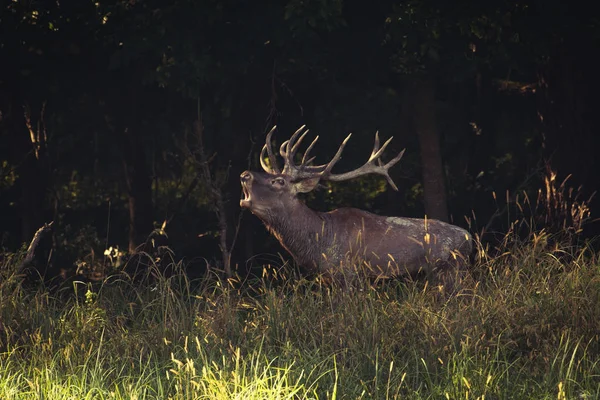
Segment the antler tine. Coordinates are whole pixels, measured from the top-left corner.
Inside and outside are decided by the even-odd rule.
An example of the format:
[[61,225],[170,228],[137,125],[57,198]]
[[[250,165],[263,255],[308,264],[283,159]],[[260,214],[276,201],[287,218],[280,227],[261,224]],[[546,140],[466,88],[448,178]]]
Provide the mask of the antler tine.
[[379,166],[385,169],[385,176],[387,181],[390,185],[395,191],[399,191],[397,187],[391,178],[388,173],[389,168],[390,168],[396,164],[403,156],[406,149],[403,149],[396,157],[389,162],[383,166],[381,160],[379,159],[378,158]]
[[309,166],[310,163],[315,160],[316,156],[315,158],[314,156],[307,160],[303,159],[306,157],[303,157],[302,164],[303,168],[308,167],[310,168],[312,166]]
[[379,150],[379,133],[380,132],[376,131],[374,143],[374,148],[372,154]]
[[284,158],[287,153],[287,148],[289,141],[290,140],[287,140],[283,142],[280,147],[280,155]]
[[[380,159],[383,152],[390,142],[391,142],[392,138],[388,139],[380,149],[378,133],[376,133],[374,148],[371,155],[365,164],[356,170],[336,175],[330,173],[332,166],[331,161],[323,172],[322,177],[324,179],[332,181],[342,181],[369,174],[378,174],[384,176],[392,188],[397,191],[397,187],[389,175],[388,170],[398,162],[402,157],[405,150],[403,150],[393,159],[384,166]],[[338,149],[338,153],[332,162],[337,159],[340,152]],[[344,146],[348,138],[347,138],[342,145],[340,149]],[[374,160],[378,162],[378,165],[374,164]]]
[[291,153],[292,151],[292,157],[294,156],[303,140],[309,131],[308,128],[298,139],[293,145],[292,148]]
[[301,164],[302,166],[306,166],[315,159],[315,157],[311,157],[311,158],[307,160],[307,158],[310,153],[310,152],[315,145],[319,138],[318,134],[313,141],[311,143],[305,152],[303,156]]
[[[373,157],[374,153],[376,153],[379,149],[379,133],[380,132],[376,131],[374,144],[374,148],[372,152],[371,157]],[[378,159],[378,165],[383,165],[381,159]]]
[[383,153],[383,152],[386,148],[393,138],[394,137],[391,137],[385,142],[381,148],[379,148],[379,144],[378,131],[376,134],[375,145],[369,160],[381,159],[380,158],[380,157]]
[[337,152],[333,158],[325,167],[325,168],[321,174],[323,178],[324,177],[327,178],[330,174],[330,172],[334,165],[338,162],[341,157],[341,155],[346,144],[349,140],[352,134],[351,132],[345,139],[340,146]]
[[295,131],[293,135],[281,145],[280,149],[280,153],[282,157],[286,157],[290,149],[289,146],[291,143],[293,151],[295,147],[294,144],[298,135],[304,130],[305,126],[306,125],[302,125],[299,129]]
[[[291,141],[292,144],[292,151],[298,147],[294,146],[294,142],[298,134],[304,129],[305,125],[303,125],[291,136],[292,137],[281,144],[280,149],[280,155],[285,158],[288,154],[289,150],[289,145]],[[300,138],[301,142],[302,138]]]
[[264,158],[266,151],[267,153],[266,145],[264,145],[261,151],[259,159],[261,166],[265,172],[270,173],[274,172],[273,171],[270,166],[265,163]]
[[316,175],[321,175],[327,166],[329,164],[315,165],[309,165],[314,161],[316,157],[315,156],[308,158],[312,149],[315,145],[318,140],[319,136],[317,136],[309,146],[305,152],[302,159],[301,166],[301,171],[300,175],[304,177],[313,177]]
[[293,171],[297,169],[294,163],[293,159],[300,143],[308,131],[308,130],[302,134],[297,143],[296,140],[300,134],[305,129],[305,125],[303,125],[296,131],[295,131],[288,141],[284,142],[280,148],[280,153],[283,158],[285,163],[283,171],[284,174],[295,174]]
[[[265,143],[261,151],[260,158],[260,162],[262,167],[265,171],[270,174],[279,174],[280,170],[277,163],[277,160],[272,150],[271,139],[273,134],[276,129],[277,125],[274,125],[272,129],[268,132]],[[268,153],[269,163],[270,161],[270,166],[266,165],[264,160],[264,156],[265,152]]]
[[403,149],[397,156],[386,164],[385,165],[384,167],[387,169],[391,168],[393,166],[397,163],[399,162],[399,161],[403,156],[406,149]]

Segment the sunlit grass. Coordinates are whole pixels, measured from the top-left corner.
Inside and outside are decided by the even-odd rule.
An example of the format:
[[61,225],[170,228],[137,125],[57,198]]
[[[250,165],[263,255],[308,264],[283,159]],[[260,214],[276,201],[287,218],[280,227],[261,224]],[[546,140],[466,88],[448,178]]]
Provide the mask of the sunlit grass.
[[344,290],[296,277],[286,277],[287,270],[266,269],[263,278],[224,281],[213,276],[191,283],[182,273],[147,284],[134,283],[124,277],[112,277],[97,285],[78,283],[55,292],[22,287],[11,260],[2,266],[0,286],[0,399],[295,399],[310,398],[329,399],[445,399],[592,399],[600,397],[600,265],[592,249],[561,246],[541,231],[524,243],[510,242],[494,257],[483,251],[457,294],[441,294],[438,288],[423,281],[410,282],[390,281]]

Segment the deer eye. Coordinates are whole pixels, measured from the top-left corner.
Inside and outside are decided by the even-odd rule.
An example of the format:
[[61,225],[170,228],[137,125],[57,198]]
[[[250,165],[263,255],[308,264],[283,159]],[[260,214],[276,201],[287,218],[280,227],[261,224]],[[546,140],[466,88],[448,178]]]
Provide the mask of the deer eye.
[[272,184],[278,184],[280,186],[284,186],[285,184],[285,180],[283,178],[279,177],[272,180]]

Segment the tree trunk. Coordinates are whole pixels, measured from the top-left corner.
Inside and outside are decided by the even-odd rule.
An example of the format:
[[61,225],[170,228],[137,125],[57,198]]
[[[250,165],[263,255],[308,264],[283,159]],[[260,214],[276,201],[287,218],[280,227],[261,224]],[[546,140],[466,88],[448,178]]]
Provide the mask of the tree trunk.
[[19,169],[21,192],[21,241],[28,243],[31,241],[35,233],[44,222],[43,212],[44,210],[44,201],[46,193],[46,182],[38,165],[39,162],[33,154],[29,154]]
[[126,128],[124,132],[125,138],[125,142],[123,160],[129,200],[129,252],[135,252],[139,245],[145,242],[147,238],[153,229],[153,209],[152,200],[151,179],[146,161],[145,152],[141,138],[137,136],[131,128]]
[[427,77],[416,82],[413,87],[414,91],[414,127],[417,132],[420,146],[423,178],[424,200],[425,211],[428,218],[437,219],[443,221],[448,221],[448,215],[445,185],[445,176],[441,157],[440,138],[436,118],[435,93],[435,80],[431,77]]
[[44,280],[52,278],[53,274],[49,273],[49,268],[52,264],[53,243],[52,230],[53,221],[45,224],[37,230],[33,236],[25,257],[20,268],[20,272],[24,273],[28,281],[32,282],[36,282],[40,279]]
[[47,190],[49,186],[49,172],[50,164],[48,158],[46,138],[46,128],[44,123],[45,103],[41,108],[38,115],[33,116],[29,105],[25,106],[24,121],[27,132],[26,134],[29,139],[23,144],[24,148],[25,158],[19,169],[21,193],[22,242],[30,242],[40,226],[44,224],[44,214]]
[[112,116],[114,120],[113,131],[118,141],[122,143],[120,155],[123,167],[128,197],[129,219],[128,246],[129,252],[134,253],[144,243],[153,230],[153,200],[151,172],[147,158],[148,141],[153,135],[152,127],[148,126],[149,116],[152,112],[148,101],[151,97],[151,90],[145,87],[131,84],[132,76],[142,69],[134,64],[131,69],[125,70],[115,79],[115,83],[119,82],[124,91],[111,92]]

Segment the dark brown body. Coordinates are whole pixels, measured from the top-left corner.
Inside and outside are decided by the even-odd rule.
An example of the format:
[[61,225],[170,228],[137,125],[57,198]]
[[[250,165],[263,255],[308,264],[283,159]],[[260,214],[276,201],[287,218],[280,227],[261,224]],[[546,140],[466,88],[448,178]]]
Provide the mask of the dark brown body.
[[[463,257],[471,252],[471,236],[461,228],[435,220],[430,220],[380,216],[361,210],[350,208],[343,208],[327,213],[316,213],[322,220],[322,232],[330,231],[321,236],[320,243],[314,243],[322,256],[316,264],[316,269],[321,272],[325,271],[332,273],[348,267],[353,267],[365,272],[372,277],[388,277],[427,271],[434,267],[455,260],[463,261]],[[299,263],[308,268],[319,256]],[[287,249],[293,254],[293,250]]]
[[368,160],[360,167],[352,171],[336,174],[331,171],[341,157],[343,150],[351,135],[347,136],[330,162],[322,165],[313,165],[310,152],[317,142],[318,136],[310,143],[298,166],[294,160],[300,145],[307,132],[303,126],[286,141],[281,144],[279,152],[285,163],[284,168],[280,170],[272,145],[271,140],[275,127],[267,134],[266,141],[261,153],[260,162],[265,173],[245,171],[240,176],[244,196],[240,202],[240,206],[248,209],[262,220],[267,227],[294,258],[299,265],[312,272],[323,273],[333,278],[360,275],[377,278],[433,271],[437,266],[460,265],[472,250],[471,237],[468,232],[458,227],[435,220],[418,219],[378,216],[368,212],[352,208],[344,208],[325,213],[317,212],[308,208],[297,197],[299,193],[306,193],[315,189],[320,181],[346,181],[362,176],[375,174],[385,177],[391,187],[398,190],[388,172],[402,157],[404,150],[386,164],[382,162],[381,157],[391,138],[380,147],[379,134],[375,135],[374,147]]
[[316,212],[304,205],[296,196],[289,193],[289,188],[294,186],[286,177],[246,171],[241,175],[245,198],[240,202],[242,207],[248,208],[263,221],[268,228],[301,267],[312,272],[324,273],[333,277],[343,274],[361,273],[374,278],[412,274],[422,271],[427,272],[440,265],[461,263],[472,250],[471,235],[462,228],[435,220],[430,220],[380,216],[353,208],[344,208],[328,212]]

